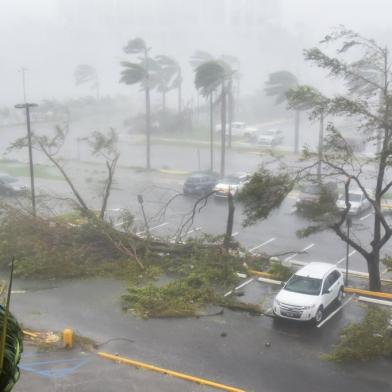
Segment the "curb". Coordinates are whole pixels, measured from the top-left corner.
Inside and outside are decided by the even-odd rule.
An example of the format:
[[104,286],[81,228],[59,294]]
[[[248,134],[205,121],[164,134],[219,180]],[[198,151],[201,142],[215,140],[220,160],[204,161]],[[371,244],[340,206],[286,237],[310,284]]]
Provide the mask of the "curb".
[[137,361],[103,352],[98,352],[97,355],[102,358],[106,359],[122,364],[130,365],[139,368],[152,371],[166,375],[172,376],[176,378],[207,386],[225,391],[232,392],[246,392],[244,390],[211,381],[186,374],[177,372],[172,370],[162,368],[149,364],[142,362]]

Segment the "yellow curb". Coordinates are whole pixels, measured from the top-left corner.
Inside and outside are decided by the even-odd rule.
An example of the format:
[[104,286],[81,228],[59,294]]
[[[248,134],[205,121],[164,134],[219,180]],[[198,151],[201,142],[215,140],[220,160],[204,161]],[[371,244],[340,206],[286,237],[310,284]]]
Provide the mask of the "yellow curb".
[[117,362],[133,366],[140,368],[157,372],[163,374],[172,376],[181,379],[203,385],[206,385],[218,389],[231,392],[246,392],[244,390],[229,386],[217,383],[204,379],[166,369],[157,367],[149,364],[114,355],[103,352],[98,352],[97,355],[103,358]]
[[377,292],[359,289],[347,287],[343,290],[347,293],[353,293],[368,296],[374,297],[385,298],[392,300],[392,293]]
[[23,334],[27,336],[34,337],[38,337],[38,335],[34,333],[33,333],[23,330]]
[[[254,270],[249,270],[249,273],[254,275],[264,277],[271,278],[272,276],[272,274],[267,272],[263,272]],[[274,279],[272,280],[276,280],[278,279]]]
[[171,169],[158,169],[158,171],[165,174],[170,174],[183,175],[187,175],[191,172],[188,171],[184,171]]

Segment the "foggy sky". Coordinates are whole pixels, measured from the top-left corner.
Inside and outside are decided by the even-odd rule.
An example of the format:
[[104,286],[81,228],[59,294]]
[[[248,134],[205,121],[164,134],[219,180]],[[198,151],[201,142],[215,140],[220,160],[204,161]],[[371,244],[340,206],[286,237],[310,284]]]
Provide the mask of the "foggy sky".
[[313,46],[333,27],[342,24],[363,34],[377,39],[382,44],[387,44],[391,33],[390,20],[391,2],[387,0],[196,0],[86,0],[0,0],[0,84],[1,88],[0,105],[13,105],[23,99],[21,75],[18,69],[22,66],[28,68],[27,79],[27,98],[32,101],[55,98],[61,99],[92,94],[87,86],[74,86],[73,71],[78,64],[86,63],[96,67],[100,77],[102,94],[133,93],[138,89],[119,84],[119,61],[126,58],[122,48],[130,38],[143,37],[151,47],[153,55],[165,54],[178,58],[184,70],[185,82],[185,99],[192,95],[193,77],[188,58],[198,49],[208,51],[214,55],[229,54],[238,57],[241,63],[242,93],[250,93],[262,87],[270,72],[285,69],[296,73],[304,83],[319,83],[319,74],[302,61],[302,49]]

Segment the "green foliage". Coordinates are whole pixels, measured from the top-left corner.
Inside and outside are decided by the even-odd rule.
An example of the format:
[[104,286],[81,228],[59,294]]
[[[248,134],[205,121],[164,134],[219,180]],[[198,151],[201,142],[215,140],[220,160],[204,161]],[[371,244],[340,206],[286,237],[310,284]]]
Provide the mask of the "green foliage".
[[197,89],[201,90],[203,95],[207,96],[220,85],[224,81],[227,76],[226,74],[226,70],[223,64],[217,61],[209,61],[201,64],[196,67],[195,72],[195,85]]
[[135,54],[142,53],[148,50],[145,42],[142,38],[137,38],[129,40],[127,44],[123,49],[125,53],[130,54]]
[[[4,360],[2,373],[0,375],[0,390],[6,392],[10,392],[19,378],[19,373],[18,364],[20,360],[23,349],[23,333],[17,321],[13,315],[8,314],[7,329]],[[0,330],[5,320],[5,311],[4,307],[0,306]]]
[[283,102],[287,99],[286,95],[289,90],[298,84],[298,80],[293,74],[288,71],[280,71],[269,74],[269,79],[266,83],[265,91],[268,96],[276,96],[276,104],[279,104]]
[[272,262],[268,271],[272,276],[274,279],[279,280],[284,282],[288,280],[293,274],[294,273],[294,269],[290,267],[286,266],[285,266],[280,262]]
[[279,207],[289,192],[293,189],[294,181],[288,173],[281,173],[275,174],[264,168],[260,168],[257,172],[253,174],[249,182],[244,187],[242,191],[238,193],[237,198],[244,206],[244,211],[245,217],[244,226],[248,226],[253,224],[260,219],[266,219],[271,212],[273,210]]
[[339,362],[346,361],[367,361],[382,356],[388,356],[392,355],[392,337],[391,330],[388,329],[388,321],[391,316],[386,310],[375,307],[371,307],[368,311],[361,323],[348,325],[340,332],[340,341],[334,348],[332,353],[324,356],[325,359],[331,360]]
[[386,266],[388,271],[392,271],[392,258],[391,256],[387,256],[382,259],[383,264]]

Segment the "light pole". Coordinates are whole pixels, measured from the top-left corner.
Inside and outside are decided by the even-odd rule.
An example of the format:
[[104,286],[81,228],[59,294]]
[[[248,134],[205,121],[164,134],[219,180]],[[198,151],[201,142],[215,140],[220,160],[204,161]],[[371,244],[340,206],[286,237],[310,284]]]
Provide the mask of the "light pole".
[[15,108],[20,109],[25,109],[26,113],[27,132],[28,140],[29,162],[30,175],[31,185],[31,189],[32,207],[33,215],[36,216],[35,190],[34,181],[34,171],[33,164],[32,145],[31,135],[30,116],[30,108],[33,107],[37,107],[38,105],[34,103],[27,103],[27,102],[23,104],[19,104],[15,105]]
[[141,207],[142,212],[145,224],[146,230],[148,236],[148,238],[150,234],[149,232],[149,228],[147,219],[145,213],[143,203],[144,202],[143,197],[141,194],[138,194],[137,197],[139,203]]
[[347,233],[347,237],[348,241],[346,243],[346,268],[345,281],[345,285],[348,286],[348,273],[349,255],[349,244],[350,234],[350,230],[352,223],[351,217],[347,216],[346,219]]

